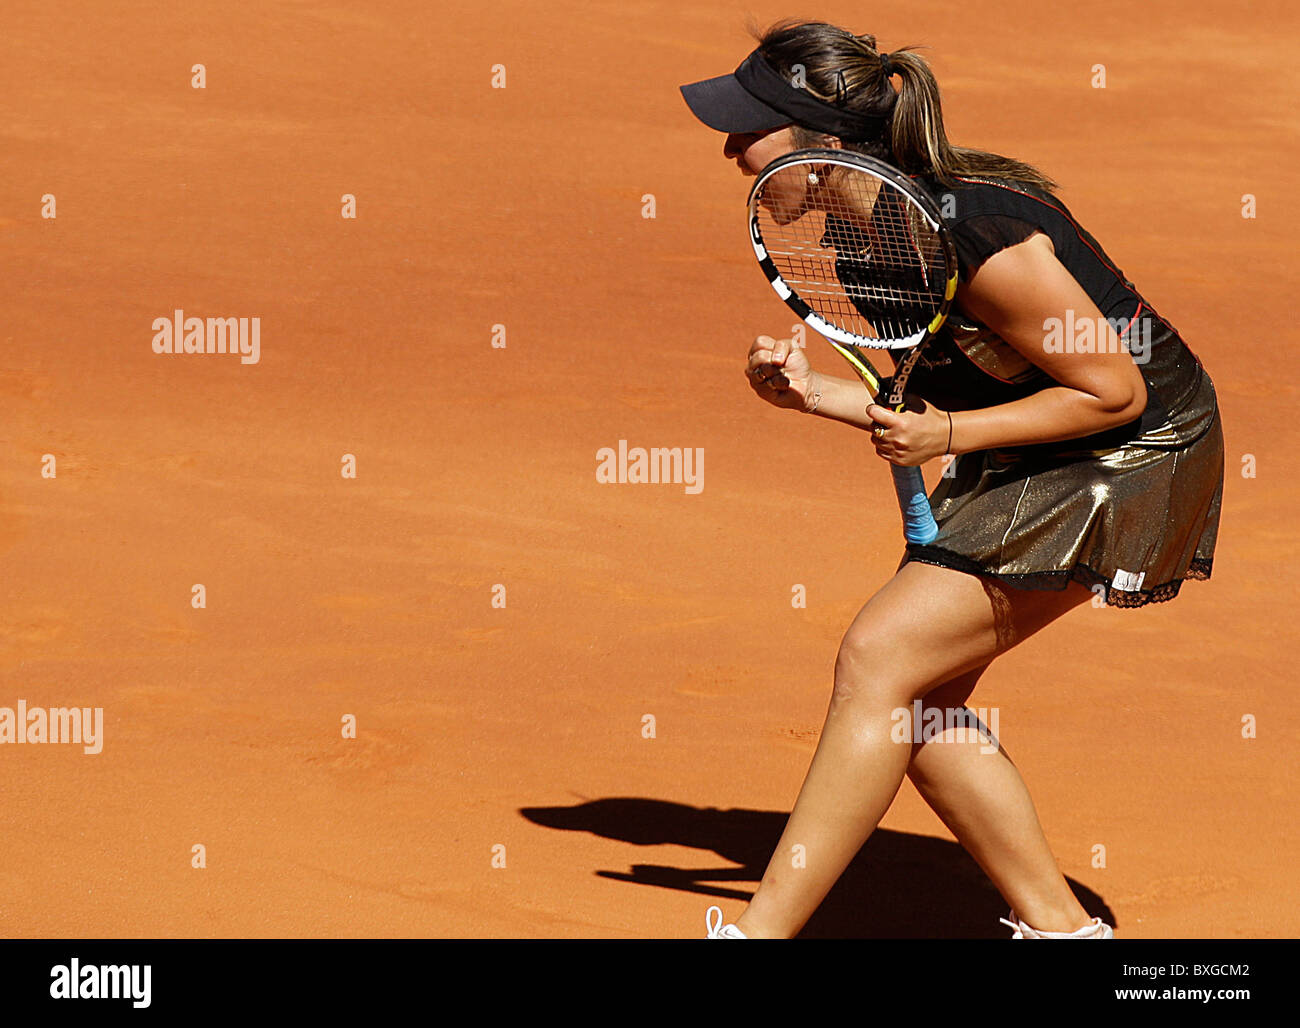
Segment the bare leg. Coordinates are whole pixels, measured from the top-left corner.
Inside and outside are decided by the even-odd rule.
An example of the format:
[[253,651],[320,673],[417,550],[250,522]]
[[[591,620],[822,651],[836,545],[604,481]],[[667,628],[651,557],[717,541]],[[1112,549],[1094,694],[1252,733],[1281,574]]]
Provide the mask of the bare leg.
[[[1000,745],[993,753],[986,744],[952,728],[912,747],[912,760],[907,772],[917,790],[990,878],[1019,919],[1042,931],[1071,932],[1091,922],[1067,883],[1050,850],[1023,779]],[[928,692],[923,706],[951,710],[963,706],[984,669],[978,668]]]
[[936,686],[982,666],[1092,594],[1080,586],[1061,593],[1005,589],[990,580],[910,561],[860,611],[841,644],[835,670],[835,684],[820,742],[785,830],[752,901],[735,924],[750,938],[792,938],[803,927],[888,809],[909,767],[912,746],[894,741],[895,713]]

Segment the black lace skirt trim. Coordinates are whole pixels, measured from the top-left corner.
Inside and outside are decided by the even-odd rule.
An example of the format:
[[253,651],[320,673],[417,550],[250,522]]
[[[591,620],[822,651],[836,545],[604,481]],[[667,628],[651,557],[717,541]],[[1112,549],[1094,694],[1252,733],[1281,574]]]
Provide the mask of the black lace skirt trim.
[[1137,608],[1153,603],[1166,602],[1176,597],[1184,580],[1210,580],[1214,559],[1193,558],[1184,577],[1160,584],[1149,590],[1127,591],[1116,589],[1107,577],[1083,563],[1076,564],[1072,569],[1028,574],[992,574],[977,563],[953,552],[932,546],[910,545],[899,567],[911,561],[946,567],[966,573],[998,580],[1013,588],[1040,591],[1064,591],[1073,581],[1094,590],[1097,585],[1104,589],[1105,605],[1121,608]]

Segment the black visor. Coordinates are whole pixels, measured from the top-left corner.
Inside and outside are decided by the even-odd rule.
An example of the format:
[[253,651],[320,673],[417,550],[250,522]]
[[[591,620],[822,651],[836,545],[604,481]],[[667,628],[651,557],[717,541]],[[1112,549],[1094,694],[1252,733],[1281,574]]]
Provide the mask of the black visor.
[[794,123],[850,141],[865,141],[879,138],[889,120],[889,115],[862,115],[819,100],[806,90],[793,84],[778,72],[755,49],[733,73],[679,87],[693,113],[708,127],[727,133],[761,132]]

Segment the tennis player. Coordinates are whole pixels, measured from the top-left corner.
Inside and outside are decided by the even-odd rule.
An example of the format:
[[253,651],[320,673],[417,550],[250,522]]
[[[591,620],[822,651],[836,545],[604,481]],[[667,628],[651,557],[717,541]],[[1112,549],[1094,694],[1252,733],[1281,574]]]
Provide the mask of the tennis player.
[[959,728],[894,742],[899,713],[921,698],[925,708],[959,712],[993,659],[1096,594],[1111,606],[1134,607],[1175,598],[1184,579],[1209,579],[1219,523],[1224,467],[1221,425],[1213,383],[1197,358],[1054,194],[1054,183],[1032,166],[1001,156],[948,144],[937,84],[926,62],[910,49],[881,54],[874,38],[823,23],[784,21],[769,29],[734,73],[681,87],[688,106],[704,124],[727,135],[723,153],[748,177],[789,151],[817,146],[854,150],[888,161],[924,185],[944,211],[957,251],[961,279],[947,327],[927,345],[908,387],[916,408],[897,413],[873,404],[860,379],[817,372],[792,341],[760,336],[750,348],[746,369],[750,386],[765,402],[868,430],[880,458],[907,467],[953,453],[955,462],[930,496],[940,533],[931,545],[908,544],[897,571],[860,610],[841,641],[824,729],[792,814],[757,890],[733,925],[713,906],[705,916],[710,938],[792,938],[800,931],[887,811],[906,775],[1008,901],[1013,938],[1112,939],[1114,929],[1082,907],[1056,864],[1022,777],[1001,748]]

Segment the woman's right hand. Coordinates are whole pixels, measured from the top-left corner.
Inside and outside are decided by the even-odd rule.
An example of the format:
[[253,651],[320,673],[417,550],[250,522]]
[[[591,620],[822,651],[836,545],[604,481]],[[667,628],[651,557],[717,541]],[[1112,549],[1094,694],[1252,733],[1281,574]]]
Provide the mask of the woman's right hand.
[[751,387],[761,398],[777,407],[807,411],[814,406],[818,390],[817,373],[813,371],[802,349],[794,345],[791,339],[776,340],[767,336],[758,336],[750,348],[745,376]]

